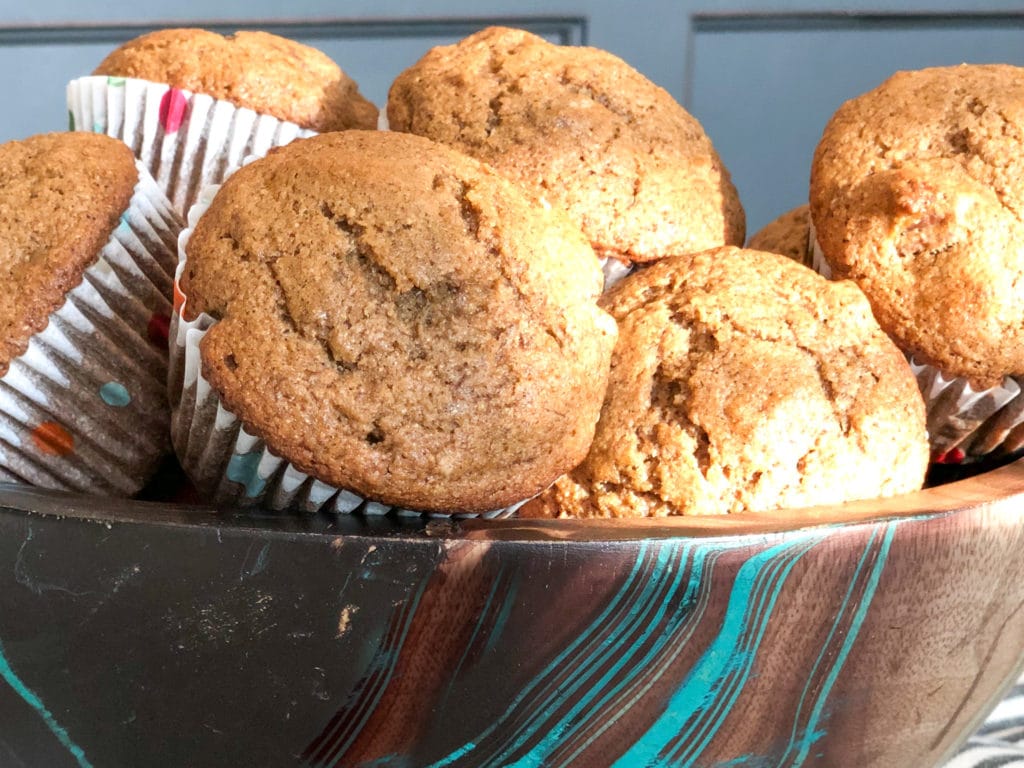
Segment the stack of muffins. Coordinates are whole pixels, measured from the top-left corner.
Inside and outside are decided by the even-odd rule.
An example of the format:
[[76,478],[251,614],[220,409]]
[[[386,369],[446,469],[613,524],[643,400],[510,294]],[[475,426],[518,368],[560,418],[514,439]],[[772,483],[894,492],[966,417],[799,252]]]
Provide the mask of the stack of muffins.
[[[494,27],[429,52],[394,81],[382,116],[323,54],[270,35],[243,32],[228,40],[199,30],[170,30],[141,37],[109,55],[93,75],[68,86],[74,125],[126,143],[172,201],[160,203],[178,240],[165,404],[158,425],[203,501],[280,510],[377,513],[614,517],[765,512],[910,492],[921,486],[930,458],[1011,448],[1018,436],[1021,333],[1018,159],[1021,128],[1019,74],[1007,68],[969,68],[904,75],[839,110],[815,156],[810,201],[742,246],[745,215],[728,173],[701,126],[669,96],[619,59],[601,50],[553,45],[524,31]],[[924,287],[952,271],[968,309],[954,313]],[[919,116],[920,124],[902,131],[877,118],[897,105]],[[171,262],[159,255],[161,308],[170,300]],[[10,476],[48,484],[5,463]],[[864,123],[878,126],[878,137],[856,132]],[[1017,131],[996,132],[996,115]]]

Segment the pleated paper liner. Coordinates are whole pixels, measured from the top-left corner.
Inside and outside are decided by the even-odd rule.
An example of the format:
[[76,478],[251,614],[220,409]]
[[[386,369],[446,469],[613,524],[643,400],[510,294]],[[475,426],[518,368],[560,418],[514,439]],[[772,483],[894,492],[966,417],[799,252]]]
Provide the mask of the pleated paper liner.
[[95,262],[85,272],[82,282],[68,293],[62,306],[52,313],[45,329],[31,337],[27,350],[14,360],[0,382],[0,477],[60,490],[126,496],[139,491],[168,450],[169,409],[166,398],[167,330],[170,321],[174,246],[181,223],[144,167],[137,163],[140,177],[129,206]]
[[[186,264],[188,239],[194,226],[213,198],[218,187],[210,187],[203,191],[197,203],[189,213],[188,228],[182,231],[179,241],[179,260],[175,282],[175,307],[171,322],[170,367],[171,436],[174,448],[182,467],[204,501],[218,505],[257,506],[271,511],[348,514],[449,517],[449,515],[397,508],[366,499],[348,490],[331,486],[308,475],[273,453],[262,440],[247,432],[240,420],[224,407],[219,397],[202,374],[200,342],[215,320],[204,313],[189,322],[181,314],[187,298],[181,293],[178,282]],[[513,506],[476,515],[456,514],[451,516],[492,518],[510,516],[524,501]]]
[[71,129],[103,133],[123,140],[145,165],[183,219],[204,186],[221,182],[232,168],[238,167],[248,155],[262,156],[272,148],[316,133],[289,122],[201,94],[139,79],[90,76],[71,81],[66,88]]
[[604,290],[607,291],[617,283],[630,274],[639,268],[634,262],[624,262],[612,257],[602,257],[600,261],[604,277]]
[[[979,461],[989,456],[1012,452],[1020,448],[1024,441],[1024,398],[1021,394],[1024,381],[1022,377],[1006,376],[997,386],[982,390],[974,389],[967,379],[948,376],[936,367],[918,362],[908,353],[908,361],[916,377],[926,405],[927,424],[932,460],[939,463],[957,463]],[[813,269],[827,278],[832,279],[832,271],[817,241],[814,225],[810,221],[809,240]]]

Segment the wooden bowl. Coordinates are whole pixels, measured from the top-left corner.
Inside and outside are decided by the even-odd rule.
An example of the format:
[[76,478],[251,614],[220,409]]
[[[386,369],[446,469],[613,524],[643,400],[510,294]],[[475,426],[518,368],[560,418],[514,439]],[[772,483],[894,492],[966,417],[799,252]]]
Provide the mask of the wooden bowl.
[[1000,698],[1024,661],[1024,459],[982,475],[904,497],[791,514],[630,522],[518,521],[431,522],[217,513],[209,509],[76,497],[9,486],[0,489],[0,764],[38,766],[555,766],[934,766],[950,754]]

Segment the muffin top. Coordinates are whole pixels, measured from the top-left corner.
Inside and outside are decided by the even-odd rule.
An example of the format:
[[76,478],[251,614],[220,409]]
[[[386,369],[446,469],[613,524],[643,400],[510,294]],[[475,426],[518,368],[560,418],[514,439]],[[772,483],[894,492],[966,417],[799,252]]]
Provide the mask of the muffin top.
[[5,373],[11,361],[26,351],[30,337],[46,327],[50,314],[62,305],[66,293],[81,282],[84,271],[96,260],[129,205],[138,175],[131,150],[123,142],[103,135],[81,132],[44,134],[0,145],[0,268],[5,278],[6,289],[0,295],[0,374]]
[[783,256],[747,250],[726,248],[665,259],[626,278],[605,295],[601,303],[620,323],[607,394],[594,442],[585,461],[520,513],[541,516],[616,517],[763,512],[908,492],[921,487],[928,459],[923,401],[904,357],[875,323],[863,294],[850,281],[831,282]]
[[217,319],[201,343],[203,371],[228,408],[273,451],[314,477],[381,502],[419,510],[476,512],[503,507],[533,495],[581,460],[590,444],[603,397],[616,330],[614,320],[596,306],[603,277],[587,240],[562,212],[546,209],[484,164],[423,138],[391,132],[346,131],[300,140],[242,168],[225,183],[191,233],[182,283],[188,317],[204,311]]
[[749,238],[747,245],[748,249],[775,253],[785,256],[806,266],[811,266],[811,250],[809,246],[809,204],[804,204],[780,215]]
[[865,292],[881,325],[915,358],[984,387],[997,383],[1004,375],[1024,373],[1024,123],[1024,69],[1005,65],[965,65],[897,73],[877,88],[844,104],[829,122],[813,157],[810,194],[811,214],[821,249],[835,276],[853,278]]
[[669,254],[744,242],[744,214],[730,177],[699,123],[669,95],[612,54],[592,48],[555,45],[525,31],[492,26],[451,46],[434,48],[397,78],[390,89],[387,111],[390,128],[429,137],[489,163],[553,205],[566,210],[583,229],[598,255],[633,261],[650,261]]
[[359,93],[357,85],[323,52],[291,40],[260,31],[240,31],[226,37],[208,30],[184,28],[159,30],[131,40],[114,50],[99,65],[92,74],[143,79],[210,96],[320,132],[357,128],[376,128],[378,110]]

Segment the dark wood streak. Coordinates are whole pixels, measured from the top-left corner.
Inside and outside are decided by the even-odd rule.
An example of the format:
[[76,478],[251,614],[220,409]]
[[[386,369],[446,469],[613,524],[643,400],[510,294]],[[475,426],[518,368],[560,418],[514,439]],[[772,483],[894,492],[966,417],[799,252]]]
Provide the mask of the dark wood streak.
[[[963,714],[964,710],[973,699],[975,692],[982,680],[984,671],[992,659],[1001,643],[1006,626],[1013,618],[1019,614],[1024,606],[1023,599],[1000,624],[999,628],[993,636],[979,670],[973,679],[967,693],[960,704],[943,727],[937,734],[929,748],[933,750],[937,749]],[[1007,680],[1007,689],[1012,685],[1013,678]]]

